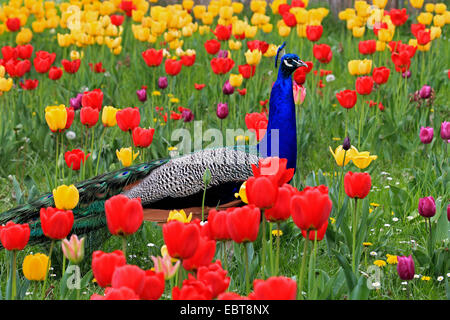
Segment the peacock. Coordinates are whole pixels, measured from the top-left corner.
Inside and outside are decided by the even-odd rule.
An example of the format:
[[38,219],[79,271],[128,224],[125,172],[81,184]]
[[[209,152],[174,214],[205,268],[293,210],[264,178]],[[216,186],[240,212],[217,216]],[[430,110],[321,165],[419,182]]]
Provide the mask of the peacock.
[[[282,54],[285,43],[278,49],[275,61],[275,68],[279,65],[277,79],[272,88],[269,103],[269,119],[265,137],[255,146],[240,146],[206,149],[174,158],[161,159],[126,167],[116,171],[102,174],[93,178],[76,184],[80,197],[78,206],[73,210],[75,220],[72,231],[76,235],[94,235],[94,231],[105,230],[106,218],[104,212],[104,203],[108,198],[121,193],[131,198],[141,198],[147,220],[152,220],[150,216],[157,214],[159,210],[178,209],[202,206],[203,194],[206,185],[206,201],[204,205],[210,207],[236,202],[235,192],[252,174],[251,164],[257,164],[260,158],[275,156],[288,159],[287,168],[296,168],[297,150],[295,108],[293,93],[292,73],[298,68],[308,66],[295,54]],[[54,206],[53,193],[47,193],[26,204],[10,210],[0,215],[0,225],[12,220],[17,223],[29,223],[31,231],[30,244],[44,243],[47,239],[42,233],[39,221],[39,212],[41,208]],[[210,175],[209,183],[205,184],[204,175],[209,169]]]

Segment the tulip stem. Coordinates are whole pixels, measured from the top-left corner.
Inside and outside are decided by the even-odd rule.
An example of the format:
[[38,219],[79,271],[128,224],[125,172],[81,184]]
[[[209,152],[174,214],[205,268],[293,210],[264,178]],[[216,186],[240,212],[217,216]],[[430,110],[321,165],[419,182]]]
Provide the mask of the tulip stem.
[[17,285],[16,284],[16,264],[17,250],[13,250],[12,261],[12,271],[11,269],[12,275],[12,288],[11,299],[14,300],[15,300],[16,296]]
[[122,238],[122,250],[125,257],[126,259],[126,257],[127,241],[125,236],[120,237]]
[[[100,157],[102,152],[104,136],[106,131],[106,127],[104,127],[103,130],[100,141],[100,146],[97,158],[97,163],[96,167],[95,176],[97,176],[98,172],[99,163],[100,161]],[[87,158],[87,156],[85,160],[86,162]]]
[[262,213],[263,218],[262,219],[262,249],[261,262],[261,266],[262,278],[265,278],[265,269],[266,251],[266,224],[264,216],[264,213]]
[[245,294],[248,295],[250,291],[249,274],[248,254],[247,247],[247,243],[244,242],[243,244],[244,248],[244,252],[245,268],[245,279],[246,289]]
[[275,276],[279,275],[278,274],[279,266],[279,261],[280,243],[280,236],[281,238],[280,229],[280,224],[281,223],[277,222],[277,230],[276,247],[276,254],[275,271]]
[[59,146],[59,134],[57,131],[56,136],[56,142],[55,159],[55,189],[58,185],[58,164]]
[[356,238],[357,220],[356,218],[357,214],[357,199],[359,198],[355,198],[355,205],[353,217],[352,230],[353,235],[352,240],[352,266],[354,274],[356,270],[356,259],[355,255],[356,243]]
[[299,272],[298,283],[298,297],[297,295],[298,300],[303,299],[302,292],[303,287],[303,283],[304,273],[306,265],[306,259],[308,248],[309,241],[309,237],[307,236],[305,239],[303,254],[301,265]]
[[43,284],[41,298],[43,301],[45,298],[46,286],[47,288],[48,275],[51,263],[51,256],[53,249],[55,241],[55,240],[52,239],[50,247],[48,259],[44,281],[44,286]]
[[64,276],[65,272],[66,258],[66,257],[63,253],[63,258],[62,273],[62,277]]

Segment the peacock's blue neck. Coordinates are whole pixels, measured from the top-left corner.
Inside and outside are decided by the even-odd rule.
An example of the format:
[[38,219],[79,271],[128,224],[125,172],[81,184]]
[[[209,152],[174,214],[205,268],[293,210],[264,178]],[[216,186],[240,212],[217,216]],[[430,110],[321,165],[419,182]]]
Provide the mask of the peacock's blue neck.
[[[280,66],[277,79],[272,88],[269,104],[270,105],[268,127],[265,135],[258,145],[258,149],[262,157],[277,156],[280,158],[285,158],[288,160],[287,167],[296,169],[297,151],[296,128],[296,123],[295,106],[293,92],[293,86],[291,74],[286,74]],[[277,136],[277,131],[278,129],[278,139]]]

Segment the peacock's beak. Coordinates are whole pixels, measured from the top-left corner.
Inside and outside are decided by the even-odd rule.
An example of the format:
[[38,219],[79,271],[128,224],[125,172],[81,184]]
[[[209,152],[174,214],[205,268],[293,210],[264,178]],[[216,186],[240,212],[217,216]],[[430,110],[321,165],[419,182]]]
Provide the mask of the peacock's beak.
[[294,60],[297,65],[297,69],[299,67],[308,67],[308,65],[303,61],[299,59],[298,60]]

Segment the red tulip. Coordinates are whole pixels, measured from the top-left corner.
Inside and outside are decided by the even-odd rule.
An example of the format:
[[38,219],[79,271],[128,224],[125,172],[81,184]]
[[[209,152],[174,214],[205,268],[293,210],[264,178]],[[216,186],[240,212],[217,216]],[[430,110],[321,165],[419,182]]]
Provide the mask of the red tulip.
[[199,229],[196,225],[189,223],[183,223],[179,221],[173,220],[163,225],[163,235],[164,241],[167,247],[169,255],[174,258],[185,259],[191,258],[195,253],[199,245],[200,239],[200,233]]
[[109,287],[105,289],[105,295],[103,296],[97,294],[93,294],[90,299],[91,300],[139,300],[139,296],[132,290],[126,287],[117,288],[113,288]]
[[269,47],[269,45],[267,42],[258,40],[247,41],[247,46],[251,51],[256,50],[262,51],[260,52],[264,55],[267,51]]
[[402,43],[400,39],[399,41],[392,41],[388,43],[389,49],[390,47],[391,52],[404,53],[404,55],[408,57],[408,58],[412,58],[414,56],[417,49],[417,47]]
[[229,214],[226,220],[228,228],[228,231],[230,235],[232,240],[238,243],[247,242],[252,242],[256,240],[258,235],[259,228],[260,222],[260,209],[253,205],[247,205],[247,206],[235,208],[229,212]]
[[200,91],[201,90],[207,85],[203,84],[200,84],[194,83],[194,85],[195,89]]
[[291,6],[294,7],[299,7],[303,8],[305,7],[305,3],[301,0],[292,0],[291,2]]
[[307,73],[307,68],[297,68],[293,75],[294,81],[295,81],[297,85],[302,85],[304,84],[306,80],[306,76],[308,72]]
[[264,136],[266,132],[268,121],[266,113],[262,112],[260,113],[256,112],[254,113],[250,113],[246,114],[245,118],[245,122],[248,129],[250,131],[255,133],[257,141],[260,141]]
[[217,39],[221,41],[226,41],[230,39],[232,26],[231,24],[227,26],[222,25],[218,24],[213,32]]
[[172,300],[212,300],[212,292],[209,285],[208,286],[206,282],[195,279],[195,278],[192,274],[188,274],[188,279],[184,280],[181,288],[175,286],[172,290]]
[[159,272],[157,273],[151,270],[147,270],[145,273],[144,285],[140,295],[141,300],[157,300],[161,297],[164,292],[165,283],[164,272]]
[[291,216],[290,206],[290,202],[291,198],[297,190],[289,184],[285,184],[278,188],[278,195],[275,204],[272,208],[265,210],[264,213],[266,219],[271,222],[278,222],[286,220]]
[[251,300],[295,300],[297,293],[297,283],[293,279],[282,276],[277,277],[271,277],[266,280],[255,279],[253,283],[254,291],[248,295]]
[[62,68],[52,66],[49,71],[48,75],[51,80],[57,80],[61,78],[63,74],[63,72]]
[[122,25],[122,24],[124,20],[124,16],[120,15],[115,15],[115,14],[110,16],[111,22],[113,25],[118,26]]
[[207,40],[204,45],[205,48],[208,54],[214,55],[218,53],[221,45],[220,42],[214,39],[210,39],[212,40]]
[[372,73],[372,77],[375,83],[376,83],[379,85],[386,83],[388,81],[390,73],[390,69],[386,67],[382,66],[383,67],[374,68]]
[[234,209],[230,208],[225,211],[218,211],[215,209],[210,209],[208,216],[208,225],[210,232],[211,238],[218,241],[222,241],[231,240],[231,237],[228,231],[227,223],[226,221],[230,211]]
[[20,45],[15,48],[17,49],[19,58],[24,60],[26,59],[30,59],[34,48],[33,47],[31,44],[28,44],[24,45]]
[[326,220],[324,224],[317,230],[305,231],[307,230],[301,230],[303,237],[306,238],[307,236],[307,232],[309,235],[309,240],[314,241],[316,238],[316,231],[317,233],[317,241],[319,241],[323,240],[324,237],[328,226],[328,220]]
[[65,129],[69,129],[71,126],[73,122],[75,114],[74,108],[72,107],[67,108],[66,106],[67,117]]
[[155,130],[154,128],[145,129],[143,128],[137,127],[132,130],[132,136],[134,144],[137,147],[148,147],[152,144],[153,137]]
[[369,194],[371,186],[371,178],[369,174],[365,172],[361,173],[356,172],[356,173],[349,171],[344,177],[344,188],[347,195],[351,198],[356,198],[363,199]]
[[247,180],[246,187],[246,192],[249,204],[252,204],[262,209],[267,209],[272,208],[275,204],[277,198],[278,192],[278,186],[274,184],[272,180],[264,176],[261,176],[257,178],[251,177]]
[[82,107],[80,111],[80,119],[81,123],[89,128],[93,127],[98,121],[99,119],[99,111],[96,109],[89,107]]
[[297,24],[297,23],[295,15],[290,12],[285,12],[282,16],[284,22],[287,26],[292,27],[296,26]]
[[275,157],[267,157],[259,160],[258,166],[252,164],[252,170],[255,177],[265,176],[269,178],[276,186],[280,187],[291,180],[294,174],[294,168],[287,169],[287,159]]
[[113,288],[117,288],[126,287],[134,291],[139,296],[144,288],[145,271],[134,265],[122,265],[124,266],[116,267],[112,276],[111,284]]
[[[308,39],[309,40],[313,42],[320,40],[321,37],[323,32],[323,26],[321,25],[316,26],[308,25],[306,28],[306,35]],[[301,67],[300,69],[302,69]]]
[[246,65],[239,65],[238,68],[239,73],[245,78],[248,79],[254,76],[256,68],[256,66],[252,66],[248,64],[244,64]]
[[376,50],[376,40],[368,40],[364,41],[360,41],[358,45],[359,52],[364,55],[373,54]]
[[19,54],[19,53],[18,49],[7,45],[8,46],[3,46],[1,50],[3,56],[3,60],[6,61],[11,60],[15,60],[18,58]]
[[33,61],[33,64],[35,68],[38,73],[46,73],[48,72],[56,57],[56,53],[49,53],[45,51],[36,51],[36,56]]
[[407,51],[403,51],[399,53],[398,52],[394,52],[391,54],[391,58],[395,66],[396,71],[399,72],[405,72],[409,69],[411,62],[410,57]]
[[185,55],[181,57],[182,64],[185,66],[191,66],[195,63],[196,57],[196,55],[194,54],[192,55]]
[[101,111],[102,107],[103,99],[103,92],[99,89],[93,89],[95,90],[88,91],[83,94],[81,103],[83,107],[89,107],[99,110],[97,111]]
[[16,224],[12,221],[8,221],[5,226],[0,226],[0,240],[4,248],[8,250],[23,250],[27,244],[29,240],[30,236],[30,229],[28,223],[22,224]]
[[178,60],[168,59],[165,62],[165,70],[167,74],[173,76],[177,75],[181,71],[183,63],[182,60]]
[[419,24],[411,24],[411,32],[417,39],[417,35],[418,31],[423,30],[427,29],[426,28],[426,26],[422,24],[418,23]]
[[390,15],[392,23],[396,26],[400,26],[404,24],[407,20],[408,19],[408,15],[406,13],[406,8],[401,8],[403,9],[392,9],[388,12],[387,10],[385,13],[385,14]]
[[90,154],[85,155],[85,154],[82,150],[78,149],[72,149],[74,150],[65,152],[64,157],[66,163],[68,167],[75,171],[79,170],[81,166],[81,163],[84,163],[87,158],[88,158]]
[[431,33],[430,31],[420,30],[417,33],[416,37],[417,39],[417,43],[420,45],[424,45],[428,44],[431,40]]
[[203,282],[207,283],[211,290],[213,299],[217,297],[220,294],[224,292],[228,289],[230,281],[230,277],[227,277],[227,271],[222,269],[221,260],[216,260],[216,262],[207,266],[203,266],[198,268],[197,275],[198,280],[205,281]]
[[144,60],[149,67],[153,67],[158,66],[162,63],[163,57],[163,50],[158,50],[151,48],[141,53]]
[[374,81],[372,77],[368,76],[364,76],[362,77],[358,77],[356,80],[356,85],[355,85],[357,93],[361,95],[368,95],[372,92]]
[[139,229],[143,222],[143,209],[140,198],[130,199],[123,195],[119,194],[108,199],[105,203],[105,211],[108,228],[111,234],[115,235],[126,236],[133,234]]
[[140,113],[139,108],[135,107],[134,108],[128,107],[117,112],[116,115],[117,124],[122,131],[131,131],[138,127],[140,122]]
[[332,203],[328,194],[328,188],[323,185],[316,187],[308,187],[294,195],[291,199],[291,212],[294,223],[302,230],[319,230],[328,219],[332,208]]
[[7,73],[12,77],[22,77],[30,68],[30,62],[27,60],[20,61],[16,60],[8,60],[5,64],[5,68]]
[[92,71],[96,73],[102,73],[106,71],[103,67],[102,62],[99,62],[94,65],[91,63],[89,63],[89,66],[91,70]]
[[249,300],[249,298],[244,296],[240,296],[239,294],[232,292],[225,292],[221,294],[217,297],[217,300]]
[[19,83],[22,89],[27,90],[34,90],[38,86],[39,80],[35,79],[37,80],[26,79],[24,83],[22,82]]
[[80,67],[81,61],[82,60],[78,59],[70,61],[66,59],[63,59],[61,62],[64,68],[65,72],[72,74],[76,73]]
[[6,21],[6,25],[9,31],[14,32],[19,30],[21,26],[20,19],[18,18],[8,18]]
[[213,58],[210,63],[212,69],[215,74],[225,74],[229,72],[234,66],[235,62],[232,59],[228,58]]
[[136,10],[136,6],[134,5],[132,0],[126,1],[127,0],[122,0],[119,7],[120,7],[120,9],[124,11],[128,17],[131,17],[132,15],[132,10]]
[[239,94],[239,95],[243,96],[246,95],[247,91],[247,89],[245,88],[241,89],[237,89],[237,90]]
[[45,236],[52,239],[56,240],[60,240],[66,238],[72,228],[74,222],[74,218],[72,210],[61,210],[51,207],[46,208],[41,208],[40,213],[41,227]]
[[318,45],[314,44],[313,49],[313,53],[315,58],[317,59],[322,63],[328,64],[331,61],[332,57],[332,51],[330,46],[326,44],[322,44]]
[[383,22],[375,22],[373,27],[373,31],[376,36],[378,36],[378,33],[380,29],[388,29],[388,27],[387,23]]
[[216,242],[207,238],[207,237],[200,236],[197,248],[193,256],[189,258],[183,260],[182,264],[184,269],[189,271],[192,270],[196,270],[200,267],[209,265],[214,257],[216,249]]
[[357,96],[356,91],[347,89],[336,93],[336,96],[341,106],[347,109],[353,108],[357,101]]
[[287,12],[289,12],[291,7],[289,4],[287,4],[283,3],[285,4],[280,4],[278,8],[278,13],[282,16]]
[[116,250],[110,253],[106,253],[101,251],[94,251],[92,255],[92,267],[93,275],[96,280],[97,284],[102,287],[105,287],[111,284],[112,279],[114,271],[118,267],[124,266],[126,263],[126,259],[122,251]]

